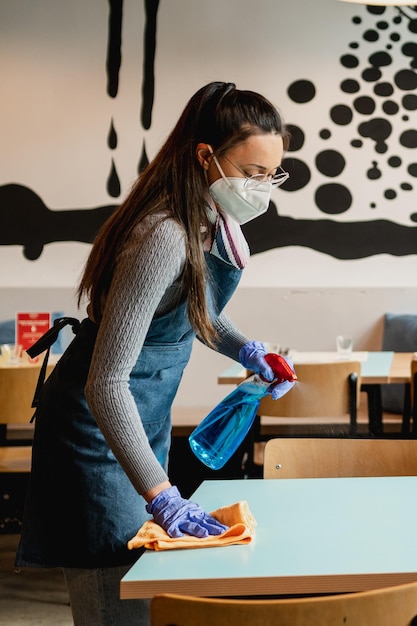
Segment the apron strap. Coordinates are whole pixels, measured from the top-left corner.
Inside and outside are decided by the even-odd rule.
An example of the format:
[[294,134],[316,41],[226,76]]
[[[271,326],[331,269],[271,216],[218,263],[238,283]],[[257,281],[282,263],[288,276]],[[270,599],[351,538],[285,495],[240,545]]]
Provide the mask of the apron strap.
[[[80,326],[80,323],[78,319],[70,317],[63,317],[55,319],[53,326],[36,342],[26,350],[27,354],[32,358],[37,356],[46,350],[46,353],[41,368],[31,406],[34,408],[38,407],[40,391],[45,381],[47,367],[50,353],[50,349],[52,345],[57,339],[60,332],[66,325],[71,325],[73,333],[77,334]],[[30,421],[32,423],[36,415],[36,411]]]

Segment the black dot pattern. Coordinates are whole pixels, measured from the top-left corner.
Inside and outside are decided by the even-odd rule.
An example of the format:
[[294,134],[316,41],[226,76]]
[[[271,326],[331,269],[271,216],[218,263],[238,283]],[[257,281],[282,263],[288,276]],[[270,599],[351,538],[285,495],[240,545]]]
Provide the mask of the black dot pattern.
[[[340,85],[341,98],[329,108],[329,125],[319,131],[319,139],[328,143],[333,138],[336,127],[352,127],[350,146],[359,150],[371,143],[376,158],[364,167],[363,175],[370,181],[381,181],[375,188],[374,197],[369,197],[369,208],[377,209],[379,199],[394,200],[401,194],[414,190],[417,174],[417,158],[414,152],[417,148],[417,130],[411,114],[417,110],[417,23],[417,7],[381,7],[367,6],[362,8],[363,14],[353,16],[352,23],[357,30],[357,36],[339,58],[343,76]],[[314,193],[315,201],[319,210],[326,214],[338,214],[349,210],[352,203],[352,195],[345,185],[334,180],[343,173],[346,163],[340,148],[331,148],[329,144],[326,149],[318,149],[313,166],[323,176],[331,180],[322,183],[320,178]],[[312,173],[309,166],[300,159],[294,159],[294,154],[302,148],[305,138],[303,130],[298,126],[290,125],[291,139],[288,157],[285,164],[291,172],[291,177],[282,188],[288,191],[302,188],[312,180]],[[316,96],[316,87],[312,81],[304,79],[292,83],[288,88],[288,96],[293,102],[303,105],[312,101]],[[400,145],[409,155],[409,162],[397,154]],[[396,175],[394,184],[389,175],[389,168],[396,168],[400,175]],[[417,221],[417,212],[409,216],[412,223]],[[363,51],[373,49],[369,54]]]

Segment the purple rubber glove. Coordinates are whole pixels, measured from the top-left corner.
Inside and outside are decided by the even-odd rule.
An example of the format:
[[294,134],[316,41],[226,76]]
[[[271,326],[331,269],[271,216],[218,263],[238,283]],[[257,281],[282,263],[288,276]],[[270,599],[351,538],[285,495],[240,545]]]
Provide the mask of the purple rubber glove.
[[295,384],[295,381],[292,382],[288,381],[283,381],[283,382],[275,384],[275,385],[271,387],[270,392],[273,400],[276,400],[282,397],[289,391],[290,391]]
[[[295,381],[284,380],[283,382],[279,383],[272,384],[269,389],[269,393],[271,394],[273,400],[277,400],[283,396],[295,386]],[[290,366],[293,371],[295,372],[292,360],[287,357],[283,357]]]
[[265,354],[267,353],[265,345],[261,342],[251,341],[243,345],[239,352],[239,360],[242,366],[249,370],[253,371],[254,373],[262,375],[266,380],[271,381],[274,379],[273,371],[264,358]]
[[207,537],[209,535],[220,535],[228,528],[207,513],[196,503],[181,497],[177,487],[173,486],[159,493],[151,502],[146,505],[147,512],[153,515],[154,521],[158,524],[167,532],[169,536],[175,538],[182,537],[186,534],[201,538]]

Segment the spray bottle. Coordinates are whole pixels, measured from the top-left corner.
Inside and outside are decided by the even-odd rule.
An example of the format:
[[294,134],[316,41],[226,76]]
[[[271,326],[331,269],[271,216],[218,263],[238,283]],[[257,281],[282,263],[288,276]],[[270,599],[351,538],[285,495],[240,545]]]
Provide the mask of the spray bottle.
[[198,459],[212,470],[220,470],[236,451],[248,433],[255,419],[261,399],[269,392],[271,387],[286,380],[292,382],[297,379],[297,375],[283,356],[272,353],[265,354],[265,359],[272,369],[275,377],[272,382],[255,373],[239,385],[214,408],[201,422],[189,436],[190,447]]

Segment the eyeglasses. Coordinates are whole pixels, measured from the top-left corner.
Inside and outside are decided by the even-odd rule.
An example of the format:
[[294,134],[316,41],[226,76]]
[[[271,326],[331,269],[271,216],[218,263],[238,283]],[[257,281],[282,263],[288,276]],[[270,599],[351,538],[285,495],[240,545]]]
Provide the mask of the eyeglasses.
[[256,174],[248,177],[245,173],[224,155],[222,155],[227,161],[245,177],[245,181],[244,185],[246,189],[255,189],[263,183],[268,182],[274,187],[279,187],[290,177],[289,173],[284,170],[280,165],[275,174]]

